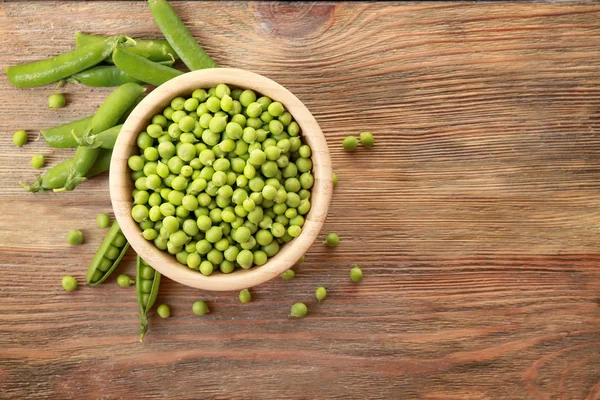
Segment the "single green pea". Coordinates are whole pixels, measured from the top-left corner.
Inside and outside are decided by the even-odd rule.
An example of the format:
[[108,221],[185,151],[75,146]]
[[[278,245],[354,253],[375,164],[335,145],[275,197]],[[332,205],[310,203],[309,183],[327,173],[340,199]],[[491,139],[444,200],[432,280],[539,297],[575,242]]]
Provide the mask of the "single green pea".
[[285,280],[290,280],[294,278],[295,277],[295,273],[292,269],[288,269],[281,274],[280,277]]
[[326,298],[327,292],[325,287],[320,287],[316,289],[315,294],[315,298],[319,301],[323,300]]
[[13,144],[14,144],[19,147],[21,147],[26,144],[28,139],[27,134],[25,130],[19,130],[14,133],[14,134],[12,138]]
[[193,303],[192,309],[193,313],[199,316],[204,315],[208,313],[210,313],[210,309],[205,301],[197,301]]
[[31,160],[31,164],[33,168],[38,169],[42,168],[44,166],[45,160],[44,155],[40,154],[37,154],[33,156]]
[[105,213],[102,213],[97,215],[96,220],[98,227],[102,228],[106,228],[109,227],[110,223],[110,219],[109,215]]
[[358,265],[354,265],[351,269],[350,273],[350,277],[353,282],[359,282],[362,280],[363,276],[363,275],[362,271]]
[[347,136],[343,141],[343,148],[348,151],[352,151],[353,150],[357,147],[358,143],[358,140],[353,136]]
[[65,96],[62,94],[53,94],[49,96],[48,101],[48,107],[51,108],[60,108],[64,107],[65,103]]
[[68,232],[67,238],[67,242],[71,245],[79,245],[83,243],[84,239],[84,234],[79,230],[77,230],[73,229]]
[[239,295],[239,299],[241,303],[247,303],[251,301],[251,294],[248,289],[244,289],[240,291]]
[[131,277],[125,274],[120,274],[117,278],[117,284],[121,287],[128,287],[134,284],[135,282]]
[[335,233],[329,233],[326,237],[324,244],[331,247],[336,247],[339,243],[339,236]]
[[363,145],[364,146],[369,148],[373,146],[374,144],[374,136],[369,132],[361,132],[360,135],[360,141]]
[[70,276],[66,276],[62,278],[62,286],[64,290],[68,292],[76,290],[78,286],[78,282],[77,281],[74,277]]
[[165,304],[162,304],[157,307],[157,313],[161,318],[165,319],[170,317],[170,310],[169,306]]
[[306,316],[308,309],[307,311],[307,306],[303,303],[294,303],[291,308],[290,317],[299,318]]
[[333,173],[333,186],[336,187],[338,182],[338,178],[336,173]]

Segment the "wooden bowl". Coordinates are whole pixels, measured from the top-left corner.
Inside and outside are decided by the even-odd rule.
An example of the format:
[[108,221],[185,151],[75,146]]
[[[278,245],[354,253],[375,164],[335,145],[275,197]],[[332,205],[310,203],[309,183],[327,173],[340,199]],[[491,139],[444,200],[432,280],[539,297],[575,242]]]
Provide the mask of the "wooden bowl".
[[[156,88],[140,102],[127,119],[121,131],[114,147],[110,168],[110,195],[116,219],[130,244],[143,259],[162,274],[184,285],[202,289],[218,291],[238,290],[251,287],[272,279],[293,266],[301,256],[305,254],[317,237],[326,219],[332,192],[332,172],[330,156],[325,138],[317,122],[301,101],[285,88],[272,80],[261,75],[240,69],[228,68],[216,68],[194,71],[181,75]],[[144,239],[141,235],[141,229],[131,216],[133,183],[127,163],[128,158],[137,152],[136,138],[139,133],[144,131],[154,115],[160,113],[177,96],[189,97],[195,89],[213,87],[220,83],[225,83],[233,87],[252,89],[261,94],[281,102],[299,124],[303,141],[312,148],[313,173],[315,180],[311,196],[311,210],[305,217],[305,222],[301,235],[281,247],[280,251],[263,266],[255,266],[247,270],[237,269],[228,275],[217,271],[210,276],[206,276],[179,263],[173,255],[156,248],[152,242]]]

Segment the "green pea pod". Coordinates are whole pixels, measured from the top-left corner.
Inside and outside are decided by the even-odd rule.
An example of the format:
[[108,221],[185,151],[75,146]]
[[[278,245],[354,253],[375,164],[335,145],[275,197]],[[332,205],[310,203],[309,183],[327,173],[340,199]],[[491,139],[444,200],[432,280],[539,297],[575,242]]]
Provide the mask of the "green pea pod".
[[[167,61],[178,58],[176,53],[166,40],[151,40],[135,39],[135,46],[131,46],[130,49],[133,53],[137,54],[152,61]],[[79,48],[90,44],[95,43],[108,39],[109,38],[97,35],[85,34],[80,32],[76,32],[76,47]]]
[[108,38],[100,42],[94,43],[60,55],[49,59],[8,67],[6,71],[9,81],[18,88],[27,88],[40,86],[59,81],[95,65],[101,62],[109,56],[117,44],[127,41],[127,38],[123,36]]
[[[67,78],[65,82],[82,84],[87,86],[96,87],[110,87],[119,86],[126,83],[142,83],[142,81],[132,77],[115,66],[98,66],[86,70]],[[159,63],[163,65],[172,66],[175,60],[159,61]]]
[[46,142],[50,146],[56,148],[64,148],[77,147],[78,143],[73,137],[73,131],[78,138],[87,130],[89,130],[93,116],[89,116],[79,120],[48,129],[44,129],[40,131]]
[[147,83],[157,86],[173,78],[182,74],[183,72],[148,60],[131,52],[123,46],[117,46],[113,52],[112,59],[116,66],[127,74]]
[[97,158],[93,166],[91,167],[86,176],[89,178],[93,177],[109,170],[112,154],[112,150],[101,149]]
[[31,192],[41,192],[51,190],[58,192],[73,190],[79,184],[86,180],[86,175],[95,162],[99,154],[99,149],[79,146],[74,156],[70,159],[66,160],[47,171],[43,175],[38,177],[36,181],[30,185],[21,184],[25,189]]
[[145,88],[136,83],[127,83],[120,86],[109,95],[102,104],[92,119],[91,124],[91,129],[93,133],[99,133],[115,126],[123,115],[137,100],[145,91]]
[[191,70],[195,70],[207,68],[214,68],[218,66],[206,53],[200,46],[173,9],[166,0],[148,0],[149,7],[156,23],[166,39],[185,64]]
[[145,335],[148,329],[148,321],[147,317],[149,311],[155,303],[158,295],[158,291],[160,283],[161,274],[146,263],[141,257],[137,256],[136,271],[136,293],[140,309],[140,341],[143,341]]
[[99,148],[112,150],[123,125],[124,124],[120,124],[106,130],[97,134],[93,134],[91,130],[88,130],[79,136],[74,132],[72,132],[72,136],[80,146],[85,146],[95,148]]
[[129,244],[122,233],[117,221],[115,221],[108,232],[96,253],[88,269],[86,277],[86,281],[88,285],[95,286],[105,281],[116,268],[129,248]]

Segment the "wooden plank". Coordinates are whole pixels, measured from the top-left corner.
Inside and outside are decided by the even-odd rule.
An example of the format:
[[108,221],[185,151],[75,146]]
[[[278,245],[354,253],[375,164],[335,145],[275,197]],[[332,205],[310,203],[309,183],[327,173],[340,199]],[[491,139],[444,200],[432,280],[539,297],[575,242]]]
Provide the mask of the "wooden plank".
[[[146,342],[139,344],[135,291],[117,287],[114,275],[104,286],[65,294],[59,285],[63,275],[72,274],[82,282],[86,268],[104,233],[94,225],[96,213],[110,211],[107,176],[93,179],[69,194],[26,194],[18,184],[36,176],[28,164],[32,154],[44,153],[51,167],[72,151],[51,149],[39,140],[19,149],[10,144],[13,131],[26,128],[34,140],[37,130],[92,114],[110,90],[68,86],[60,90],[67,94],[68,106],[58,111],[45,108],[54,86],[19,91],[0,76],[0,197],[4,209],[0,224],[0,384],[2,398],[153,398],[316,398],[447,399],[598,398],[600,391],[600,308],[599,195],[600,5],[592,3],[499,4],[489,3],[312,3],[172,2],[201,44],[220,65],[245,68],[276,80],[297,95],[313,113],[327,137],[339,180],[324,233],[338,231],[342,244],[333,251],[315,243],[293,281],[274,280],[253,290],[253,303],[240,305],[236,293],[207,293],[164,280],[158,302],[170,304],[173,316],[167,322],[152,316]],[[1,67],[55,55],[73,48],[75,31],[152,38],[161,36],[144,2],[65,2],[0,3]],[[376,147],[347,153],[340,148],[343,137],[363,130],[375,132]],[[286,316],[292,302],[307,301],[310,317],[291,321]],[[72,249],[64,239],[72,227],[86,232],[86,244]],[[190,312],[196,299],[209,300],[213,313],[200,319]],[[347,274],[352,263],[362,264],[366,279],[359,285],[350,284]],[[314,289],[322,284],[328,287],[329,297],[320,305],[312,300]],[[134,270],[134,256],[130,252],[120,272]]]

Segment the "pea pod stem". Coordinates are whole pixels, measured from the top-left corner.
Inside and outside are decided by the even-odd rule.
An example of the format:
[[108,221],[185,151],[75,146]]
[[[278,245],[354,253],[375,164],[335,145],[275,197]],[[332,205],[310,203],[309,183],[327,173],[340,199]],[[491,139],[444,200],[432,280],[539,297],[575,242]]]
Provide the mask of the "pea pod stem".
[[101,62],[109,56],[117,44],[126,42],[127,38],[123,36],[113,37],[91,44],[81,47],[73,51],[61,54],[53,58],[33,62],[9,67],[5,70],[10,82],[17,87],[22,88],[30,88],[44,85],[59,81],[93,66]]
[[[132,52],[150,60],[155,62],[174,60],[178,57],[175,51],[166,40],[153,40],[135,39],[135,46],[129,47]],[[97,35],[76,32],[76,47],[79,48],[93,43],[97,43],[109,38]]]
[[112,150],[119,134],[123,124],[120,124],[106,130],[97,134],[93,134],[91,130],[89,129],[83,132],[83,134],[79,135],[73,130],[71,133],[73,138],[80,146],[84,146],[94,148],[99,148]]
[[148,0],[149,7],[155,21],[166,39],[171,46],[190,70],[195,70],[207,68],[214,68],[218,66],[200,46],[173,9],[166,0]]
[[123,46],[117,46],[113,52],[112,59],[116,66],[127,74],[135,78],[147,83],[158,86],[171,79],[182,74],[179,70],[157,63],[151,61],[131,52]]

